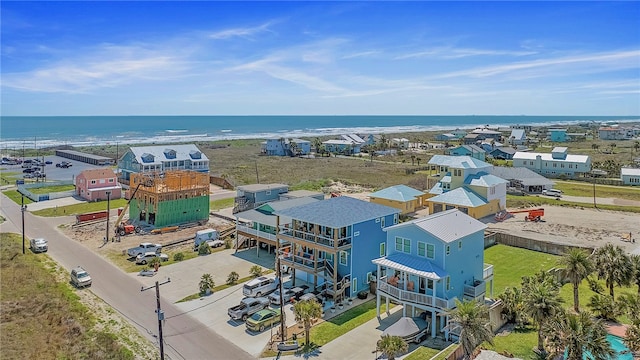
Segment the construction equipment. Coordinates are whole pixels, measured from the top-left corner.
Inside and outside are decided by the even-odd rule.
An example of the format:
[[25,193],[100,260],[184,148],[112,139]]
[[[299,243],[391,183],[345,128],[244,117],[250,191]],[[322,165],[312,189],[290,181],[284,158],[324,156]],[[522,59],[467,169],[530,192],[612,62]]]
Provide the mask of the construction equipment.
[[525,221],[532,221],[537,222],[541,221],[542,216],[544,216],[544,208],[538,208],[534,209],[529,209],[515,210],[509,211],[508,210],[509,214],[524,213],[528,213],[525,217]]
[[141,185],[149,186],[143,183],[139,183],[134,190],[128,200],[125,206],[118,217],[115,223],[115,231],[116,235],[122,236],[136,232],[140,232],[140,228],[130,224],[122,223],[122,220],[131,202],[134,198],[136,193]]

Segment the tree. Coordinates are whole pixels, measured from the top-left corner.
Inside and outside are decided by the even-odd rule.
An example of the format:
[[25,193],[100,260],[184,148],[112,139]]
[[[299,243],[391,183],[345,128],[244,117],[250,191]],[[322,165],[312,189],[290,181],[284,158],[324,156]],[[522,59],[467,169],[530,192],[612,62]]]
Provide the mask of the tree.
[[388,143],[388,139],[386,135],[386,134],[382,133],[380,137],[380,144],[381,150],[386,150],[387,148]]
[[637,151],[640,150],[640,141],[634,141],[634,143],[633,147],[635,151],[635,152],[639,152]]
[[316,153],[320,153],[320,149],[322,145],[321,139],[317,137],[315,138],[314,138],[313,142]]
[[579,314],[566,313],[564,316],[559,316],[551,321],[547,330],[549,337],[549,346],[552,350],[551,353],[553,357],[565,355],[565,360],[582,360],[586,350],[590,353],[590,359],[599,360],[607,360],[614,356],[615,352],[611,347],[606,337],[607,333],[605,326],[601,321],[593,319],[588,312],[583,312]]
[[412,154],[411,156],[412,166],[416,163],[415,162],[416,156]]
[[616,317],[619,312],[619,308],[613,298],[610,296],[595,294],[590,299],[589,306],[593,312],[597,314],[599,318],[615,321]]
[[635,359],[640,353],[640,323],[635,323],[630,326],[626,330],[624,342],[627,347],[632,351]]
[[516,287],[507,287],[502,294],[498,296],[503,303],[503,308],[502,312],[506,317],[508,322],[514,322],[516,325],[516,327],[520,327],[525,323],[524,312],[522,297],[522,293],[520,289]]
[[199,283],[199,286],[200,294],[203,295],[210,291],[215,287],[215,283],[210,274],[206,273],[204,274],[203,274]]
[[312,321],[322,316],[322,305],[318,301],[314,300],[303,300],[305,301],[300,301],[294,304],[293,309],[294,314],[296,322],[302,322],[304,326],[305,332],[305,344],[309,345],[310,339],[310,330]]
[[562,274],[564,278],[569,280],[573,284],[574,312],[580,312],[579,305],[579,287],[583,279],[587,278],[593,271],[593,265],[586,252],[577,248],[572,248],[559,259],[558,263],[562,268]]
[[593,143],[591,146],[593,150],[597,150],[599,147],[600,146],[596,143]]
[[633,272],[630,258],[620,246],[615,246],[611,244],[608,244],[603,247],[597,249],[594,254],[594,263],[597,270],[598,278],[605,280],[606,285],[609,289],[610,296],[614,298],[614,285],[623,286],[628,285],[631,279]]
[[615,143],[610,143],[609,146],[611,150],[612,155],[614,152],[614,150],[617,146],[617,144]]
[[485,341],[492,344],[494,335],[490,328],[486,325],[489,323],[489,316],[488,307],[484,304],[473,301],[465,301],[461,302],[456,299],[456,308],[449,312],[450,321],[459,324],[461,328],[459,339],[465,354],[468,358],[476,349],[480,345]]
[[251,267],[249,272],[253,277],[257,277],[261,276],[263,271],[262,269],[263,268],[258,265],[255,265]]
[[420,166],[420,162],[422,159],[418,157],[416,157],[417,165]]
[[630,260],[632,264],[633,270],[633,275],[631,279],[631,282],[635,283],[635,284],[638,288],[638,293],[640,296],[640,255],[631,255]]
[[408,350],[408,345],[401,337],[397,336],[387,335],[382,335],[380,341],[379,339],[376,346],[376,350],[381,352],[388,360],[395,360],[395,357],[404,353]]
[[299,148],[296,142],[290,140],[289,145],[290,156],[294,157],[295,156],[299,155]]
[[211,253],[211,249],[208,243],[204,242],[198,246],[198,254],[201,255],[207,255]]
[[545,275],[546,271],[535,275],[531,278],[527,277],[523,278],[523,286],[522,291],[524,307],[527,313],[538,326],[538,344],[537,349],[540,353],[544,353],[544,343],[543,330],[547,322],[555,316],[563,311],[561,307],[562,300],[559,295],[559,285],[551,275]]
[[229,285],[233,285],[234,284],[238,281],[239,277],[239,275],[237,272],[233,271],[229,273],[226,283]]

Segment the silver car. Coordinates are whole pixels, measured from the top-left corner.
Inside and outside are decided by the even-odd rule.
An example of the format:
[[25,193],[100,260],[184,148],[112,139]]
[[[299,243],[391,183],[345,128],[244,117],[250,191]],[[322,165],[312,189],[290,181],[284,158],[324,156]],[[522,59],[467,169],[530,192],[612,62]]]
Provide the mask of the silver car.
[[48,251],[48,244],[46,240],[42,238],[35,238],[30,240],[30,249],[35,253]]
[[81,267],[78,266],[71,270],[71,284],[78,288],[84,287],[91,286],[92,280],[88,272]]

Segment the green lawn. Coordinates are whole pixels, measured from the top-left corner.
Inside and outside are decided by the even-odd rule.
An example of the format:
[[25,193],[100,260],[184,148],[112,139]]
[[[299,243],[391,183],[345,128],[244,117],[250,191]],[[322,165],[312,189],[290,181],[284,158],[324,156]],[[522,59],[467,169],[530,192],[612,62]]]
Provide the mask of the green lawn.
[[[122,269],[126,272],[139,272],[148,265],[138,265],[133,261],[129,261],[129,257],[117,251],[112,251],[107,253],[107,258],[114,264]],[[174,254],[178,251],[170,251],[166,252],[162,251],[169,256],[169,261],[163,262],[162,261],[161,266],[165,266],[170,265],[177,262],[173,258]],[[184,261],[194,258],[198,256],[197,252],[191,251],[181,251],[184,255]]]
[[529,359],[536,360],[537,358],[535,354],[532,350],[537,344],[537,329],[532,327],[521,330],[512,331],[508,336],[498,336],[494,337],[494,345],[492,346],[487,343],[483,343],[482,348],[495,351],[502,354],[511,354],[515,357],[527,360]]
[[[212,293],[223,290],[232,286],[243,283],[255,278],[254,276],[248,276],[243,278],[238,279],[235,284],[219,284],[212,289]],[[184,302],[192,300],[198,299],[203,296],[199,293],[195,293],[177,301],[176,303]],[[264,275],[269,274],[274,272],[274,270],[268,269],[261,274]],[[220,251],[212,249],[212,251]]]
[[[17,204],[19,205],[21,204],[22,194],[21,194],[16,190],[8,190],[3,192],[6,196]],[[33,203],[33,201],[26,197],[24,197],[24,203],[27,204]]]
[[[101,201],[99,202],[87,202],[70,205],[39,210],[32,213],[35,215],[45,217],[52,217],[59,216],[80,214],[101,211],[106,211],[107,207],[107,201]],[[123,199],[110,200],[110,208],[115,209],[119,207],[125,207],[127,200]]]
[[63,192],[76,189],[75,188],[75,186],[71,184],[67,185],[60,185],[48,186],[37,188],[33,188],[29,189],[29,191],[35,194],[45,194],[59,192]]
[[[529,196],[507,195],[507,208],[527,207],[544,205],[561,206],[565,206],[577,208],[594,208],[593,202],[582,203],[565,201],[561,199],[557,200],[553,198],[542,196]],[[621,211],[627,212],[640,213],[640,206],[626,206],[602,204],[597,204],[597,208],[602,210]]]
[[15,184],[15,180],[23,173],[17,172],[7,172],[3,170],[1,171],[0,172],[0,185]]
[[[442,350],[440,350],[429,348],[425,346],[421,346],[404,358],[406,360],[429,360],[432,358]],[[456,347],[451,347],[454,348]]]
[[213,211],[231,207],[233,207],[235,199],[233,198],[227,198],[229,199],[225,199],[215,200],[210,202],[210,211]]
[[[640,189],[630,187],[596,185],[596,197],[626,199],[640,201]],[[592,197],[593,195],[593,184],[583,182],[569,181],[559,181],[557,179],[554,188],[562,190],[565,195],[573,196]]]

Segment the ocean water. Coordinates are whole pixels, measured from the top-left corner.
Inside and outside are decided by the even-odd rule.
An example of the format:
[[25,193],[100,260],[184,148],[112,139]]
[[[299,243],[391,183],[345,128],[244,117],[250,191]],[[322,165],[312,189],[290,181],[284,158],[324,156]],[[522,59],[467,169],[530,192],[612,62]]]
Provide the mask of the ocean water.
[[487,125],[494,126],[523,125],[544,126],[574,124],[589,122],[640,122],[640,116],[372,116],[92,116],[22,117],[2,116],[0,120],[0,148],[39,148],[63,144],[78,146],[111,144],[164,143],[242,139],[262,139],[280,137],[311,137],[352,133],[393,133],[443,130],[459,128],[470,128]]

